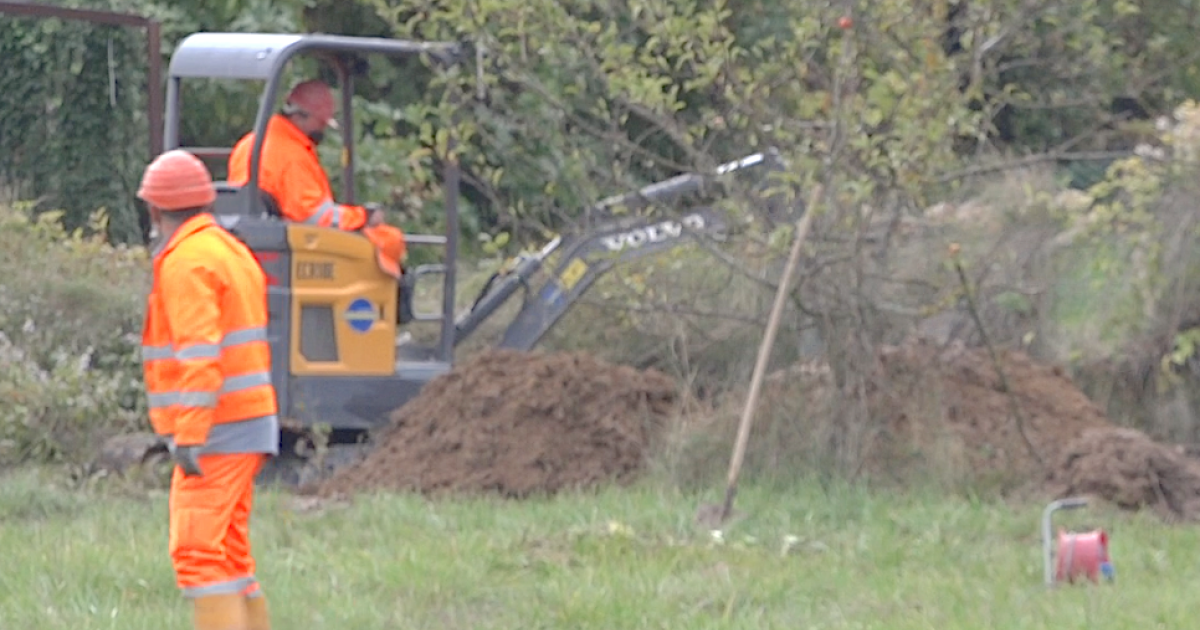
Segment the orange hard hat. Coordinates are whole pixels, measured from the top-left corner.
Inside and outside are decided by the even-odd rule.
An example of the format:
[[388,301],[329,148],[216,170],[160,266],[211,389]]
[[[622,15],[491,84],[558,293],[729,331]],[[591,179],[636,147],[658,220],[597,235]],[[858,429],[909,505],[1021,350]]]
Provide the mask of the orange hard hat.
[[293,87],[286,99],[285,103],[302,110],[316,118],[322,123],[334,129],[338,129],[339,125],[334,117],[335,109],[335,103],[333,94],[329,86],[319,80],[314,79],[302,82]]
[[189,152],[179,149],[175,149],[163,153],[153,160],[146,168],[137,194],[138,198],[164,211],[172,211],[206,207],[216,199],[216,193],[210,172],[201,160]]

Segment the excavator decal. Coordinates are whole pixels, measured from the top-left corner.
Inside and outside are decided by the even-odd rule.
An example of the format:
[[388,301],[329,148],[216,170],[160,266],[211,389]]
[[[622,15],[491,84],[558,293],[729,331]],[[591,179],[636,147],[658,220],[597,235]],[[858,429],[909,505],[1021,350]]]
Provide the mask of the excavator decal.
[[720,211],[712,208],[694,209],[680,220],[668,220],[635,227],[617,227],[574,238],[561,245],[563,260],[557,266],[536,300],[527,301],[506,330],[499,346],[530,351],[599,277],[620,263],[662,253],[688,243],[695,238],[719,236],[725,231],[726,223]]

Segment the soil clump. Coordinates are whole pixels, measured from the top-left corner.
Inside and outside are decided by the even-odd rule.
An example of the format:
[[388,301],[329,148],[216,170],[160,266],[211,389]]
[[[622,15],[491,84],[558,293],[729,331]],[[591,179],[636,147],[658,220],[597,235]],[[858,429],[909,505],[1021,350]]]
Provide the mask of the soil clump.
[[1069,444],[1062,454],[1049,480],[1049,490],[1056,497],[1075,496],[1100,497],[1122,508],[1132,510],[1149,509],[1166,521],[1194,521],[1200,518],[1200,463],[1184,453],[1182,448],[1155,442],[1142,432],[1129,428],[1112,427],[1089,429]]

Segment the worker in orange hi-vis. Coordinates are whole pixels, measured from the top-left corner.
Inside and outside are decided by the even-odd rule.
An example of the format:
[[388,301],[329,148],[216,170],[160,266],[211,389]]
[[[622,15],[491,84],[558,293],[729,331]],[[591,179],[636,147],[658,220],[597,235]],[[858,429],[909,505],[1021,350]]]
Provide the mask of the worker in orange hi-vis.
[[216,222],[209,212],[216,197],[210,172],[198,158],[180,149],[161,154],[145,170],[138,195],[145,203],[161,238],[153,256],[153,278],[143,330],[143,370],[151,423],[155,431],[166,438],[175,463],[169,494],[169,552],[179,589],[193,604],[195,630],[268,630],[270,626],[266,600],[255,577],[256,563],[251,553],[249,527],[255,476],[268,457],[278,454],[279,423],[267,336],[267,293],[263,271],[248,249]]
[[[403,231],[383,222],[383,211],[378,208],[341,204],[334,200],[330,183],[320,163],[315,147],[323,140],[326,127],[337,129],[334,97],[329,87],[318,79],[297,84],[287,96],[281,113],[274,115],[268,122],[260,159],[259,188],[273,196],[284,218],[290,221],[361,232],[376,245],[381,268],[399,280],[406,251]],[[229,157],[227,182],[244,186],[249,180],[250,160],[255,133],[249,132],[236,143]]]

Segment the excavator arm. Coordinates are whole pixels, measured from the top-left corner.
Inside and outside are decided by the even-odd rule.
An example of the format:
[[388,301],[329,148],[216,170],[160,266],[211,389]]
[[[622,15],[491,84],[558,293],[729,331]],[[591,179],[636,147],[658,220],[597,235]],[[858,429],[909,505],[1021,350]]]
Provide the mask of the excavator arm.
[[[692,242],[697,238],[721,238],[728,227],[723,213],[716,208],[700,206],[672,218],[637,216],[636,212],[655,204],[671,203],[686,195],[702,191],[713,174],[686,174],[653,184],[633,192],[604,200],[589,209],[586,217],[599,225],[578,235],[556,238],[537,253],[518,258],[510,267],[491,277],[470,309],[456,320],[455,344],[461,343],[520,290],[525,293],[522,307],[503,334],[499,347],[528,350],[533,348],[602,275],[618,264],[661,253]],[[718,167],[714,174],[718,176],[761,165],[768,165],[773,171],[784,166],[775,151],[754,154]],[[546,259],[558,250],[562,255],[554,270],[535,292],[530,282],[543,268]],[[617,214],[619,208],[630,214]]]
[[505,331],[498,346],[523,350],[531,350],[601,276],[618,264],[662,253],[688,243],[698,236],[721,236],[727,227],[721,212],[712,208],[696,208],[678,219],[669,219],[625,229],[610,229],[574,240],[565,247],[562,259],[532,300],[527,296],[521,309]]

